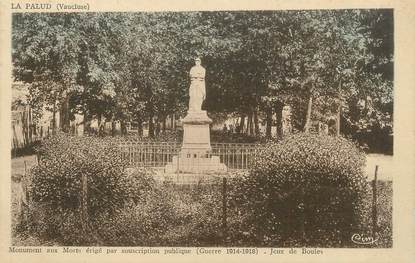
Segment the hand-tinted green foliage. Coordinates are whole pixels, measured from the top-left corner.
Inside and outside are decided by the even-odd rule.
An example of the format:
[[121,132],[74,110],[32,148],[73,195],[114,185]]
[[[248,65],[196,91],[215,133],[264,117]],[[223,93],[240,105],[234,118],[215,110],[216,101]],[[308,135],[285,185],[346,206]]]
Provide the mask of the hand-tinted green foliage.
[[267,146],[256,160],[253,168],[250,173],[241,179],[233,194],[233,204],[239,210],[245,213],[244,219],[245,239],[257,242],[261,242],[265,245],[289,245],[338,246],[348,244],[353,233],[359,229],[363,213],[363,199],[366,194],[366,181],[363,174],[364,156],[355,145],[343,138],[303,134],[297,134],[278,143],[272,143]]

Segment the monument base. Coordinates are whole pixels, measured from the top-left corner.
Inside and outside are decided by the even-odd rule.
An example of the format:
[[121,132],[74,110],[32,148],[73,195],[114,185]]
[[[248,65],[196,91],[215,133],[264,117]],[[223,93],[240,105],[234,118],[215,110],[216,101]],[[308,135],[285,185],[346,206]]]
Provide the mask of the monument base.
[[186,117],[182,120],[183,126],[183,138],[182,151],[186,154],[190,153],[200,155],[202,155],[211,150],[210,139],[210,130],[209,126],[212,121],[207,115],[206,111],[199,110],[201,111],[189,111]]
[[223,173],[227,171],[227,166],[220,162],[219,156],[211,156],[207,154],[204,156],[193,154],[186,154],[182,152],[178,156],[174,156],[171,163],[170,163],[165,166],[165,173],[183,173],[200,174]]
[[225,165],[221,163],[218,156],[212,156],[208,153],[211,151],[210,138],[210,131],[209,124],[213,122],[207,115],[206,111],[199,110],[201,111],[189,111],[186,117],[182,120],[184,133],[183,136],[183,142],[180,154],[173,157],[172,162],[166,165],[165,170],[166,173],[215,173],[226,172],[227,169]]

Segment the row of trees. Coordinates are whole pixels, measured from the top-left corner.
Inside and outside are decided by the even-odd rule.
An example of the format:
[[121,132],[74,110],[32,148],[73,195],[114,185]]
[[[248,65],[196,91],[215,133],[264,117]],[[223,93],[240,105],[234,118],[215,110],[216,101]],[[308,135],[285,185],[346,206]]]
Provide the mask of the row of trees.
[[200,57],[207,70],[207,99],[204,106],[210,113],[222,113],[240,117],[242,129],[247,116],[253,133],[258,132],[259,118],[267,121],[267,136],[271,134],[272,114],[277,113],[277,126],[281,125],[281,110],[284,105],[291,105],[293,109],[293,124],[296,129],[308,131],[312,120],[327,122],[331,119],[343,120],[344,131],[354,134],[359,131],[369,130],[376,126],[391,126],[392,121],[393,41],[393,13],[389,10],[318,10],[311,11],[187,12],[134,13],[79,13],[55,14],[17,13],[13,15],[13,62],[15,79],[30,82],[30,101],[35,110],[47,105],[53,112],[60,111],[64,131],[69,129],[69,121],[74,113],[83,114],[87,124],[93,117],[137,122],[141,128],[144,122],[148,122],[150,135],[154,135],[154,121],[162,122],[170,115],[183,116],[187,108],[188,73],[195,57]]

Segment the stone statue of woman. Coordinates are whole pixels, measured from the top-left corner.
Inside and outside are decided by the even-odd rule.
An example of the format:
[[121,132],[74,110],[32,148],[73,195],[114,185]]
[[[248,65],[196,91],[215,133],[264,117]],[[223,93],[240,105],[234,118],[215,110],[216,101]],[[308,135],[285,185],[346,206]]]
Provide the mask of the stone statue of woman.
[[190,76],[191,82],[189,90],[189,94],[190,98],[189,103],[189,110],[187,111],[201,111],[202,104],[205,99],[206,95],[205,82],[205,78],[206,70],[201,65],[201,59],[196,57],[195,62],[195,66],[192,67],[190,71]]

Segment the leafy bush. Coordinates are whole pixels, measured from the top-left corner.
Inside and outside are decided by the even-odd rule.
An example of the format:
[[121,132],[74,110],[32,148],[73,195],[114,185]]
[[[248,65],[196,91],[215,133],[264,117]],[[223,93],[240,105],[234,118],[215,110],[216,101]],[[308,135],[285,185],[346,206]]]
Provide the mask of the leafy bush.
[[250,135],[243,133],[235,133],[220,131],[211,131],[211,141],[215,143],[254,143],[265,142],[266,140],[265,136],[260,136]]
[[164,132],[160,132],[159,134],[154,136],[154,138],[148,136],[146,137],[142,136],[138,136],[135,134],[131,134],[126,136],[106,137],[105,137],[107,140],[110,139],[114,141],[123,142],[127,142],[125,141],[132,142],[136,141],[143,142],[182,142],[183,134],[183,130],[178,129],[174,131],[168,130]]
[[[42,158],[39,166],[32,169],[33,182],[31,191],[33,199],[27,221],[29,228],[37,237],[63,245],[165,246],[348,246],[352,233],[368,232],[367,226],[361,226],[361,221],[367,225],[368,214],[363,213],[364,207],[362,200],[369,195],[363,175],[364,155],[350,142],[342,138],[298,134],[276,143],[268,143],[256,159],[252,170],[232,174],[228,180],[227,235],[222,227],[222,204],[221,181],[212,185],[194,186],[189,189],[174,185],[160,185],[155,183],[143,169],[127,174],[124,163],[120,158],[113,138],[80,138],[59,135],[45,142],[40,150]],[[81,178],[84,173],[88,179],[88,196],[89,228],[86,233],[82,228],[80,218],[80,208]]]
[[127,246],[197,246],[217,244],[221,239],[217,237],[220,235],[220,214],[221,210],[217,201],[218,196],[214,187],[204,187],[196,189],[185,189],[171,185],[157,186],[144,200],[138,204],[133,204],[129,207],[126,207],[113,218],[104,216],[99,218],[96,227],[101,236],[104,244],[116,246],[121,244]]
[[366,194],[367,185],[363,172],[365,158],[363,153],[352,143],[344,138],[305,134],[297,134],[277,143],[269,143],[255,160],[253,167],[249,174],[236,181],[236,185],[232,197],[234,209],[244,213],[243,222],[238,227],[242,228],[239,232],[245,231],[245,241],[263,245],[314,246],[343,246],[349,244],[351,235],[360,228],[364,212],[363,200]]
[[86,224],[91,225],[95,219],[101,215],[111,215],[122,209],[126,203],[137,203],[151,190],[153,183],[152,179],[146,175],[144,171],[138,171],[134,173],[128,173],[126,169],[126,163],[122,160],[116,144],[110,141],[92,137],[72,137],[61,133],[45,141],[39,149],[40,161],[39,165],[32,168],[30,174],[32,179],[30,190],[33,202],[29,215],[33,220],[28,220],[33,230],[50,237],[60,239],[66,244],[84,244],[90,242],[79,233],[80,215],[80,205],[82,197],[82,175],[86,176],[87,188],[87,208],[89,220]]

